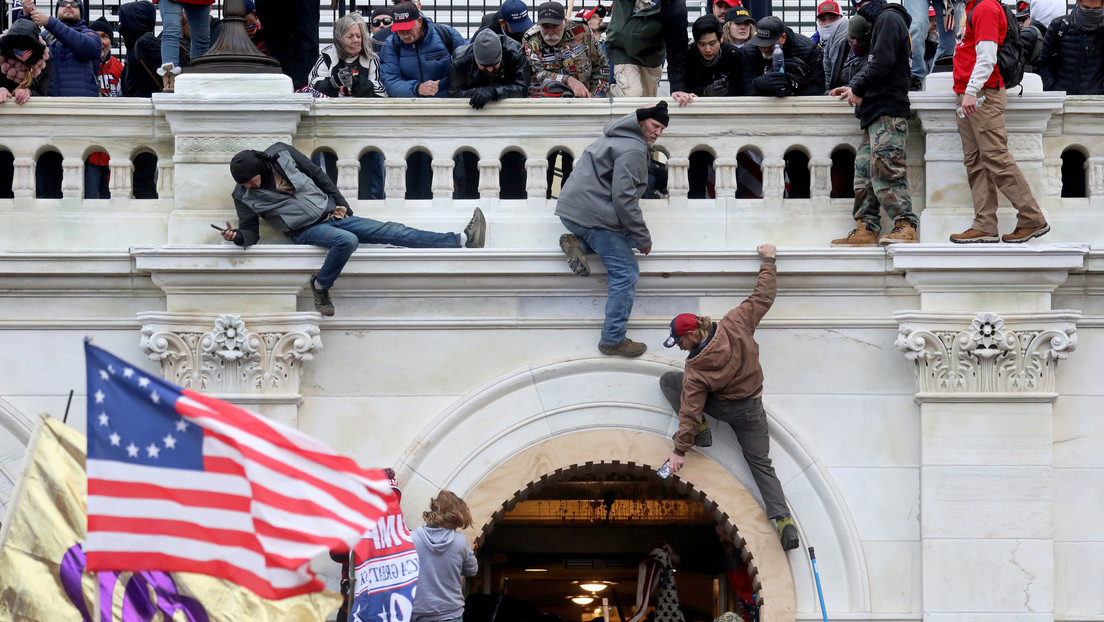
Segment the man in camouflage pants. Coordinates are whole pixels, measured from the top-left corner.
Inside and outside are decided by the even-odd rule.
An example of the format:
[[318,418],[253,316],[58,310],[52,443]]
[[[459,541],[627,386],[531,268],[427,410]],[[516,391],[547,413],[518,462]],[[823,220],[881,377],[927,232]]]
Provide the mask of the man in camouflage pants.
[[532,73],[532,90],[534,94],[544,93],[544,83],[548,80],[561,83],[571,90],[573,97],[605,97],[610,84],[610,69],[609,62],[587,24],[566,19],[564,7],[558,2],[550,1],[539,5],[537,23],[523,36],[523,46],[528,58]]
[[[913,213],[907,174],[906,153],[908,138],[908,118],[911,114],[909,95],[911,46],[909,34],[909,15],[900,5],[890,5],[884,0],[859,0],[854,2],[859,14],[872,24],[868,60],[847,86],[835,88],[829,94],[854,105],[864,134],[855,159],[855,200],[853,216],[857,222],[856,227],[846,237],[832,240],[832,246],[855,247],[917,242],[917,216]],[[880,238],[881,220],[879,204],[896,224],[891,233]]]

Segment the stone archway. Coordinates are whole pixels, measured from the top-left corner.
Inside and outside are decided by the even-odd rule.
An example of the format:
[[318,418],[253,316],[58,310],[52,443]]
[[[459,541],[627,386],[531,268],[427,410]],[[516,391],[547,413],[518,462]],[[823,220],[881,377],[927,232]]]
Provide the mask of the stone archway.
[[[646,357],[634,360],[602,357],[569,360],[517,369],[469,393],[431,422],[411,444],[395,466],[406,500],[408,525],[419,526],[422,501],[448,488],[467,500],[477,524],[482,527],[512,497],[543,476],[572,465],[613,460],[657,469],[668,454],[677,422],[659,389],[658,377],[676,367],[669,359]],[[760,505],[753,481],[730,430],[717,430],[712,448],[690,453],[683,480],[706,495],[736,525],[755,564],[763,590],[763,620],[794,620],[799,613],[817,613],[817,595],[805,548],[785,554]],[[869,592],[860,541],[852,519],[827,471],[774,410],[766,402],[774,461],[804,543],[814,542],[829,612],[869,613]],[[473,540],[480,535],[473,529],[468,535]]]

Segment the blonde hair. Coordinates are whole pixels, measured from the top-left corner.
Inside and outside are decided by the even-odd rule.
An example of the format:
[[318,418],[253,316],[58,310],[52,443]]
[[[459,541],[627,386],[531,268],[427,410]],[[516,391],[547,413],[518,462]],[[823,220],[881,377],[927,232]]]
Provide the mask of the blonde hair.
[[370,61],[377,57],[372,47],[372,39],[366,22],[360,12],[351,12],[335,21],[333,28],[334,45],[340,57],[345,57],[348,53],[343,44],[343,39],[346,33],[352,28],[359,28],[361,35],[361,49],[358,54],[364,66],[368,66]]
[[694,330],[683,336],[689,339],[695,348],[702,343],[708,338],[712,328],[713,322],[708,316],[697,316],[698,325]]
[[434,498],[430,500],[430,509],[421,515],[427,527],[454,529],[465,529],[471,527],[473,522],[469,508],[465,502],[452,492],[447,490],[441,492]]

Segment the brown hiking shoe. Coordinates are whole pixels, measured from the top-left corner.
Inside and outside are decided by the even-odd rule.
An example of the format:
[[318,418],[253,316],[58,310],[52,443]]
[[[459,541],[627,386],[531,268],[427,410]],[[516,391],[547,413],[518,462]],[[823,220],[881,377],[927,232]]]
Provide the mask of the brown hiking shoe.
[[831,246],[836,247],[850,247],[877,246],[879,242],[877,231],[869,229],[866,222],[858,221],[855,229],[850,231],[846,237],[832,240]]
[[561,236],[559,240],[559,244],[567,259],[569,265],[575,274],[585,277],[590,275],[590,270],[586,255],[581,244],[575,235],[568,233]]
[[1022,243],[1049,233],[1050,229],[1049,224],[1045,223],[1043,225],[1035,227],[1016,227],[1012,233],[1003,235],[1001,238],[1005,243]]
[[965,243],[994,243],[999,242],[999,237],[995,234],[989,234],[973,228],[969,228],[965,232],[950,235],[950,241],[954,243],[964,244]]
[[880,245],[887,245],[895,243],[914,243],[918,242],[916,229],[914,224],[906,218],[901,218],[896,221],[894,229],[887,235],[881,237],[879,241]]
[[335,310],[329,294],[329,289],[324,289],[316,287],[315,281],[315,277],[311,277],[310,284],[316,309],[322,316],[330,317],[335,314]]
[[605,345],[600,343],[598,348],[602,354],[629,357],[637,357],[646,352],[647,348],[646,344],[635,342],[626,338],[618,344],[614,346]]

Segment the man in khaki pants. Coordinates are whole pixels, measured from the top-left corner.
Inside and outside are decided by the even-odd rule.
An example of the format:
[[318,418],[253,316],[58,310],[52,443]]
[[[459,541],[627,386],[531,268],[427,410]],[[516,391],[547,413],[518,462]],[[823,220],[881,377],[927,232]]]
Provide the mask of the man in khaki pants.
[[[975,213],[974,221],[965,232],[950,235],[950,241],[956,243],[1021,243],[1048,233],[1050,228],[1022,173],[1008,149],[1004,117],[1004,111],[1007,100],[1005,84],[996,65],[999,42],[1003,42],[1008,25],[1000,0],[971,0],[965,7],[968,16],[963,37],[954,54],[954,90],[963,115],[957,120]],[[997,191],[998,187],[1017,210],[1017,223],[1014,232],[1000,236],[997,227]],[[978,99],[985,97],[983,104],[979,106]]]

